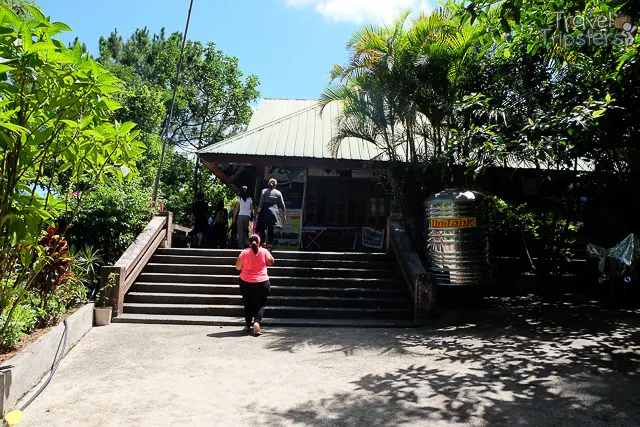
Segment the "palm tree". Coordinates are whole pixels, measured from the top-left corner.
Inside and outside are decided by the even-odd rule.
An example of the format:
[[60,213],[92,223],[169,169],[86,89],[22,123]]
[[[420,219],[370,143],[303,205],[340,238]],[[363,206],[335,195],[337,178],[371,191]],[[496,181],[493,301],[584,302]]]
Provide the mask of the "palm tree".
[[452,163],[447,149],[452,128],[454,107],[472,65],[482,50],[482,33],[477,27],[461,23],[446,10],[438,10],[427,16],[423,14],[409,22],[409,11],[402,13],[388,26],[368,26],[356,32],[348,42],[349,60],[345,66],[335,65],[330,75],[332,83],[324,91],[321,97],[323,107],[332,102],[340,102],[342,111],[335,136],[330,142],[329,147],[335,156],[341,144],[348,137],[360,138],[376,146],[389,163],[389,183],[405,205],[404,210],[413,232],[415,241],[419,241],[421,226],[422,197],[444,185],[446,163]]
[[484,50],[481,29],[467,24],[462,24],[444,8],[427,15],[422,14],[408,26],[409,10],[402,13],[387,27],[368,26],[356,32],[347,45],[351,56],[346,66],[335,65],[331,73],[332,84],[326,88],[321,97],[322,105],[337,101],[341,102],[343,115],[338,124],[338,133],[329,146],[334,153],[346,137],[362,138],[382,149],[389,160],[406,160],[414,162],[423,157],[427,160],[433,156],[443,155],[449,142],[454,105],[460,95],[460,89],[469,74],[469,68]]

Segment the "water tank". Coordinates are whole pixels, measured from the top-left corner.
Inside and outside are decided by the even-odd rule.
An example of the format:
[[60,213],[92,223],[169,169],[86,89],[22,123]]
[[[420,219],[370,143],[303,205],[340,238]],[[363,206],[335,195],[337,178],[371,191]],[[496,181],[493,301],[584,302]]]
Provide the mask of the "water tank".
[[434,195],[425,201],[425,230],[427,242],[427,259],[431,269],[436,276],[437,284],[443,286],[468,286],[486,284],[490,278],[489,257],[489,200],[483,193],[461,189],[448,189]]

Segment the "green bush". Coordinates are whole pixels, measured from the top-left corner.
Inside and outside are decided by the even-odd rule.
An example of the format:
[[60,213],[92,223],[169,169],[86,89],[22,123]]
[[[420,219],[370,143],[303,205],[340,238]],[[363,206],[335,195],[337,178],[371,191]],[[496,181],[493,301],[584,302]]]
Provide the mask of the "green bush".
[[88,195],[69,232],[69,239],[75,247],[91,246],[100,252],[105,264],[113,264],[142,231],[148,222],[153,211],[153,205],[151,201],[151,190],[135,183],[129,184],[121,184],[113,182],[99,187]]
[[[26,302],[17,306],[6,328],[6,331],[0,344],[0,349],[4,351],[10,350],[12,348],[19,342],[20,338],[28,334],[37,324],[37,315],[36,310],[31,307],[30,304]],[[0,318],[0,326],[4,328],[7,317],[8,311],[5,311]]]
[[87,287],[80,281],[74,278],[64,282],[49,294],[31,297],[31,304],[36,313],[37,326],[42,327],[51,326],[57,324],[64,315],[71,309],[82,305],[86,302],[87,296]]
[[[160,187],[161,198],[166,210],[174,213],[174,223],[189,226],[190,222],[191,207],[195,200],[194,185],[194,161],[183,154],[170,150],[168,152],[162,175],[162,181]],[[199,170],[199,186],[211,208],[221,201],[226,205],[231,205],[236,195],[201,164]]]

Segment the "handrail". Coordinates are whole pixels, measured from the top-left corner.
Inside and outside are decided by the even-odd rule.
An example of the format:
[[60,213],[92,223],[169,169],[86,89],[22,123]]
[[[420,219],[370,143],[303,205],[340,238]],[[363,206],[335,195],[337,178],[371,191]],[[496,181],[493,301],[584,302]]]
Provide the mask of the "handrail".
[[409,289],[413,297],[413,319],[414,323],[418,323],[422,320],[435,314],[436,310],[435,291],[435,281],[433,275],[426,270],[418,254],[413,250],[410,239],[402,226],[397,222],[388,220],[388,247],[397,260],[402,274]]
[[158,216],[154,216],[133,243],[127,249],[113,266],[102,266],[101,271],[101,288],[107,285],[110,274],[116,273],[116,286],[111,290],[110,303],[112,307],[114,317],[121,315],[123,309],[124,297],[158,247],[171,247],[171,241],[173,226],[173,216],[171,212],[162,212]]

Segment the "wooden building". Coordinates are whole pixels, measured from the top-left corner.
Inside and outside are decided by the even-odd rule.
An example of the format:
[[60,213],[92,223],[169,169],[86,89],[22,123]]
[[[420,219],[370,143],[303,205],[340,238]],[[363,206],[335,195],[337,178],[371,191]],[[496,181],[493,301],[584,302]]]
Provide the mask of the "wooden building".
[[358,249],[362,247],[362,233],[376,229],[381,232],[386,225],[390,202],[375,178],[375,164],[382,155],[376,148],[362,140],[350,138],[343,142],[337,157],[333,157],[327,147],[335,131],[335,123],[339,113],[337,104],[327,106],[321,114],[318,102],[313,100],[263,99],[254,114],[246,131],[238,135],[205,148],[198,153],[202,163],[227,185],[237,192],[244,185],[249,187],[256,201],[269,178],[274,177],[278,180],[278,189],[283,192],[288,214],[287,224],[277,237],[276,246],[280,248],[334,250]]

